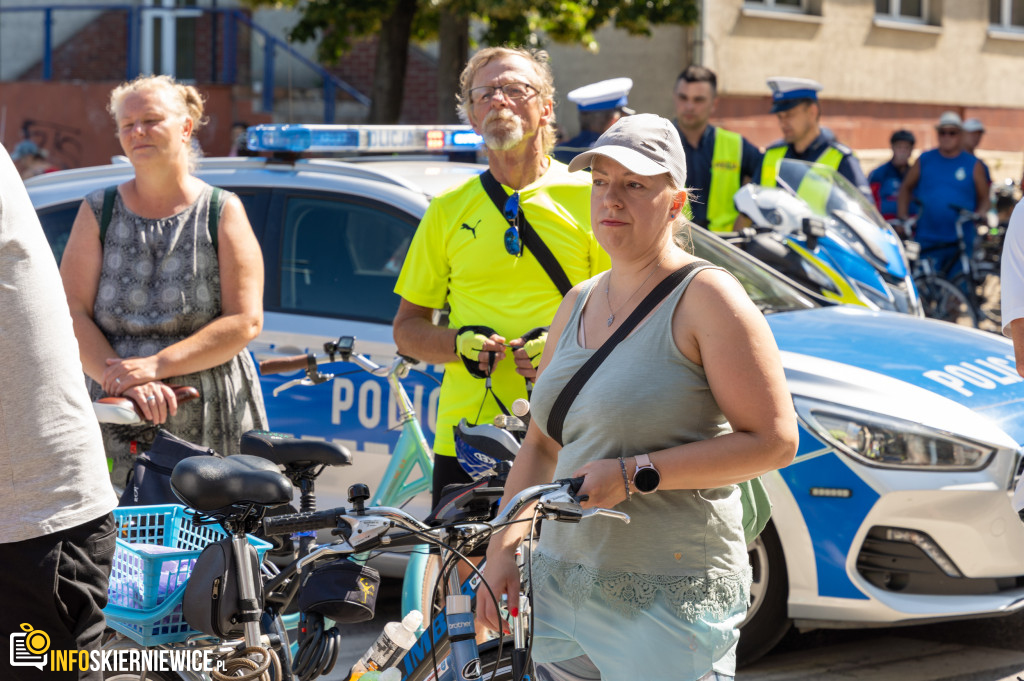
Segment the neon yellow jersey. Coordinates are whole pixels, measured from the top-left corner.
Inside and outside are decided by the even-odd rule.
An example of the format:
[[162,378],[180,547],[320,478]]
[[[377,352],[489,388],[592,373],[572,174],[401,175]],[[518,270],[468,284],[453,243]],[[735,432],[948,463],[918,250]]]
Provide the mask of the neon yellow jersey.
[[[450,307],[449,324],[453,329],[466,325],[486,325],[510,341],[537,327],[549,325],[563,297],[528,248],[520,258],[506,253],[503,236],[509,225],[485,192],[477,177],[461,186],[433,198],[416,232],[394,291],[413,304],[440,310],[447,301]],[[567,166],[551,159],[549,169],[534,183],[519,191],[521,210],[554,255],[574,285],[610,268],[610,260],[593,236],[590,224],[590,173],[569,173]],[[436,455],[455,455],[452,429],[463,416],[472,424],[489,423],[501,412],[493,398],[485,392],[484,380],[471,376],[461,361],[446,364],[438,409],[434,450]],[[492,377],[492,388],[507,408],[518,397],[526,397],[525,379],[515,372],[511,352],[496,367]]]

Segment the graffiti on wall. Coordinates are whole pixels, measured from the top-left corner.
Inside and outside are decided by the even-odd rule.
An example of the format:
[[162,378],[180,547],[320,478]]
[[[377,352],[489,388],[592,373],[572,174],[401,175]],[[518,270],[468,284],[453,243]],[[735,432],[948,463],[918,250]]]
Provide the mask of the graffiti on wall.
[[14,153],[20,149],[27,153],[26,157],[34,156],[34,159],[41,168],[43,162],[50,167],[40,170],[75,168],[81,166],[82,148],[81,138],[82,132],[79,128],[59,123],[34,119],[25,119],[22,124],[22,140],[14,148]]

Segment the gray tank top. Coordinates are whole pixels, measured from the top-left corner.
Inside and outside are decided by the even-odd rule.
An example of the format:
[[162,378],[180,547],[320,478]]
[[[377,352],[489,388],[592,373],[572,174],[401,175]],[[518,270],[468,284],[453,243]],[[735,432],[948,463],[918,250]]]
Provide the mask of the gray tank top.
[[[634,495],[616,508],[631,515],[631,524],[597,516],[579,524],[545,523],[534,566],[537,579],[551,575],[572,598],[584,600],[595,590],[616,609],[628,615],[649,607],[659,592],[674,605],[678,615],[692,622],[707,613],[725,613],[748,594],[750,573],[742,526],[742,509],[736,485],[712,489],[659,491],[650,495]],[[673,313],[697,271],[690,274],[642,324],[613,350],[582,388],[566,416],[555,478],[567,478],[587,461],[640,454],[727,434],[732,430],[710,391],[703,368],[686,358],[674,343],[671,326]],[[530,404],[534,419],[546,434],[550,408],[566,383],[595,351],[579,345],[580,316],[600,276],[585,283],[551,360],[535,387]]]

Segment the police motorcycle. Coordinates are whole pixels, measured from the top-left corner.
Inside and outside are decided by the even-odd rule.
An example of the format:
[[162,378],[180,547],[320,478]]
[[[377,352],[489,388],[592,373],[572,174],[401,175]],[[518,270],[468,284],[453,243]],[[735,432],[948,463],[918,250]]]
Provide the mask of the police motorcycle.
[[826,166],[792,159],[782,159],[778,171],[778,187],[765,187],[754,184],[745,185],[735,195],[734,202],[739,214],[751,224],[726,237],[730,242],[829,301],[923,316],[923,309],[913,282],[907,252],[892,228],[858,190],[835,170]]

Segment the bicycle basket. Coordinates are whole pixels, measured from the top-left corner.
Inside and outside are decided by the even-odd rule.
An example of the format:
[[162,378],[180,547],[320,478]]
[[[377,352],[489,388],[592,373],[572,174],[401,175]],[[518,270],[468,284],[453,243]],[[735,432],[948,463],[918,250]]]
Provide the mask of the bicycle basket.
[[[194,524],[185,506],[170,504],[166,505],[114,508],[117,541],[108,588],[108,604],[104,611],[109,626],[144,646],[183,641],[189,636],[198,632],[186,623],[182,613],[182,600],[186,583],[203,548],[227,535],[219,526]],[[271,545],[251,535],[248,540],[256,549],[260,562]]]

